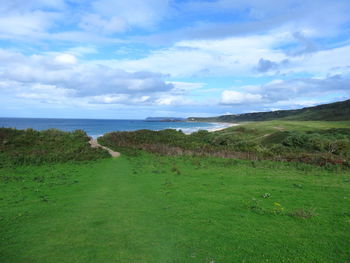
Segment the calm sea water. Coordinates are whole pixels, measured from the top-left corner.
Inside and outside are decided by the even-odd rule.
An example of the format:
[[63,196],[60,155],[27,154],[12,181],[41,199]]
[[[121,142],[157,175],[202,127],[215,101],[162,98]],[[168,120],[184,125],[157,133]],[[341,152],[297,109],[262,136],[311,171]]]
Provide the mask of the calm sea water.
[[226,124],[208,123],[175,122],[149,122],[142,120],[112,120],[90,119],[59,119],[37,118],[0,118],[0,127],[8,127],[22,129],[32,128],[36,130],[43,130],[51,128],[59,129],[65,131],[72,131],[78,129],[84,130],[88,135],[95,138],[104,134],[105,133],[115,131],[130,131],[144,129],[156,130],[169,129],[180,129],[187,134],[201,129],[212,130],[226,127]]

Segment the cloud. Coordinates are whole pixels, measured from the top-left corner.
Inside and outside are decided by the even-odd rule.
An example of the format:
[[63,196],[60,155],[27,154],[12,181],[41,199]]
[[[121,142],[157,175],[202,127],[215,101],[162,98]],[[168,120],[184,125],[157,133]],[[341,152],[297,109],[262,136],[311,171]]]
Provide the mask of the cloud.
[[180,40],[221,39],[229,37],[237,37],[249,35],[264,34],[270,31],[275,31],[279,29],[288,32],[300,32],[312,42],[312,38],[316,38],[333,37],[347,32],[347,25],[350,21],[348,14],[350,11],[350,6],[347,0],[341,0],[334,2],[323,0],[312,1],[290,0],[283,1],[273,0],[260,0],[240,1],[220,0],[218,1],[187,1],[178,5],[177,8],[184,17],[198,17],[205,16],[206,20],[192,20],[184,26],[170,31],[157,33],[153,35],[140,37],[139,40],[145,42],[156,45],[163,44],[171,44]]
[[252,112],[257,112],[279,110],[295,109],[349,99],[350,97],[350,76],[330,76],[326,78],[302,78],[286,80],[275,80],[263,85],[254,85],[237,87],[222,91],[220,105],[222,113],[216,115],[221,115],[228,110],[234,114]]
[[349,72],[349,68],[350,64],[349,62],[348,55],[350,51],[350,45],[341,45],[343,46],[333,48],[329,48],[324,50],[320,50],[314,53],[310,56],[299,56],[289,60],[293,62],[292,72],[306,72],[314,75],[320,77],[324,77],[328,75],[334,75],[338,74],[343,75]]
[[141,95],[136,96],[132,96],[129,94],[106,94],[104,95],[95,96],[89,97],[87,98],[89,103],[94,104],[119,104],[136,105],[147,104],[151,101],[151,96]]
[[64,97],[77,98],[85,98],[91,103],[148,103],[157,99],[164,93],[171,93],[174,88],[173,84],[165,81],[162,74],[145,71],[129,72],[117,68],[95,65],[91,65],[82,61],[78,61],[75,56],[67,53],[58,54],[38,55],[26,56],[22,54],[0,50],[0,71],[1,89],[14,92],[14,96],[22,98],[52,101],[63,100]]
[[48,85],[36,83],[35,84],[31,84],[27,85],[22,89],[15,95],[17,98],[21,98],[33,100],[38,100],[47,103],[55,104],[56,103],[60,103],[66,99],[68,97],[74,96],[75,92],[75,90],[63,88],[60,88],[54,85]]
[[329,76],[326,78],[301,78],[286,80],[275,80],[263,85],[255,85],[239,87],[241,91],[229,90],[224,90],[221,95],[221,104],[226,105],[231,105],[244,104],[247,106],[251,105],[258,109],[267,108],[280,108],[281,106],[285,107],[306,106],[314,105],[323,100],[330,100],[324,98],[329,98],[336,93],[338,98],[348,98],[350,95],[350,76]]
[[192,105],[192,107],[195,103],[191,100],[183,96],[173,95],[169,94],[165,94],[160,97],[161,98],[156,99],[155,103],[158,105],[163,106],[177,106],[188,105]]
[[79,24],[79,27],[87,31],[92,31],[97,33],[108,34],[123,32],[127,29],[127,22],[117,17],[113,17],[109,19],[105,19],[100,16],[96,14],[90,14],[85,16],[84,16]]
[[275,62],[262,58],[261,58],[258,63],[257,67],[256,68],[258,72],[267,72],[273,70],[277,70],[281,67],[285,66],[289,64],[289,60],[287,59],[285,59],[280,62]]
[[205,85],[205,83],[192,82],[174,81],[170,81],[166,83],[168,83],[173,85],[174,86],[173,91],[173,93],[184,94],[190,91],[202,89]]
[[177,42],[173,46],[151,52],[149,55],[139,59],[134,59],[112,60],[98,61],[98,63],[106,65],[117,64],[130,71],[146,70],[150,70],[175,77],[208,76],[222,76],[235,74],[246,75],[251,75],[256,62],[257,58],[265,57],[275,61],[281,61],[287,58],[286,54],[279,50],[273,48],[279,45],[286,43],[291,36],[287,33],[278,33],[276,34],[226,38],[221,40],[190,40]]
[[287,54],[291,56],[297,56],[301,55],[308,54],[315,52],[318,50],[317,46],[314,41],[306,37],[305,36],[302,32],[295,32],[293,35],[295,39],[299,41],[299,44],[296,48],[296,49],[290,51],[289,50]]
[[258,94],[244,93],[236,91],[230,90],[226,90],[222,92],[221,99],[221,104],[227,105],[244,104],[248,104],[260,102],[262,101],[262,95]]
[[219,40],[190,40],[177,42],[173,45],[169,47],[153,51],[141,58],[117,60],[102,60],[98,61],[99,64],[108,65],[118,65],[129,71],[149,70],[174,77],[218,77],[229,76],[252,77],[260,76],[264,74],[268,75],[279,74],[283,75],[294,74],[303,74],[308,73],[323,77],[329,74],[339,74],[343,68],[345,70],[350,65],[347,54],[350,52],[350,45],[345,45],[338,47],[333,47],[321,50],[314,50],[312,54],[306,55],[290,56],[283,47],[292,45],[291,50],[296,51],[296,46],[298,43],[293,34],[288,32],[272,32],[265,35],[256,35],[226,38]]
[[138,0],[120,1],[106,0],[93,1],[91,11],[83,16],[81,22],[79,23],[79,27],[87,31],[93,31],[105,34],[121,33],[135,27],[137,28],[148,29],[153,27],[167,15],[169,15],[170,1],[166,0],[150,0],[148,1]]
[[292,99],[307,99],[305,98],[313,99],[316,97],[323,97],[335,94],[342,95],[340,94],[346,95],[344,94],[350,95],[350,80],[349,76],[341,76],[329,76],[325,78],[300,78],[288,80],[276,80],[269,83],[265,85],[261,85],[256,91],[258,93],[263,95],[264,99],[270,102],[274,102]]
[[159,22],[170,14],[170,1],[166,0],[151,0],[147,1],[137,0],[123,1],[101,0],[94,1],[36,0],[11,0],[13,1],[0,0],[0,39],[19,39],[29,41],[39,40],[46,42],[58,41],[75,42],[74,43],[87,41],[112,43],[119,40],[113,34],[121,33],[135,29],[151,30],[156,27]]
[[[211,1],[135,0],[124,1],[104,0],[91,1],[37,0],[15,0],[11,1],[0,0],[0,38],[14,39],[39,40],[47,42],[57,41],[76,42],[112,43],[119,40],[116,36],[130,33],[124,40],[131,42],[153,43],[158,46],[165,43],[169,44],[183,40],[220,39],[230,37],[263,34],[280,29],[287,32],[296,32],[295,38],[299,43],[299,47],[295,50],[295,54],[307,52],[315,47],[313,38],[336,36],[343,32],[350,21],[348,14],[350,10],[350,6],[346,0],[341,0],[334,2],[323,0],[303,2],[299,0],[273,1],[269,0],[231,1],[227,0]],[[170,29],[164,26],[169,22],[175,26]],[[238,17],[234,21],[227,17]]]
[[[201,83],[180,81],[166,81],[163,74],[146,71],[127,72],[116,67],[99,65],[78,59],[68,51],[63,53],[57,52],[27,56],[19,53],[0,50],[0,87],[2,94],[24,101],[36,101],[45,105],[78,105],[82,107],[89,107],[89,105],[134,105],[138,107],[142,105],[149,107],[153,106],[168,107],[192,105],[197,104],[186,96],[190,91],[200,89],[205,84]],[[76,49],[81,52],[80,48]]]
[[98,49],[96,47],[92,46],[77,46],[70,48],[67,52],[67,53],[72,54],[76,56],[83,56],[87,54],[96,54],[98,53]]
[[54,61],[58,63],[69,64],[76,64],[77,62],[77,60],[75,56],[70,54],[59,54],[61,55],[57,55],[54,59]]
[[29,36],[27,37],[33,38],[34,35],[38,37],[45,34],[54,24],[55,20],[59,19],[60,17],[59,13],[53,12],[33,11],[23,13],[0,13],[0,38],[11,38],[15,36],[22,37]]
[[65,0],[10,0],[12,1],[4,0],[0,0],[0,12],[23,12],[35,10],[42,8],[43,9],[48,9],[61,10],[67,7],[66,6]]

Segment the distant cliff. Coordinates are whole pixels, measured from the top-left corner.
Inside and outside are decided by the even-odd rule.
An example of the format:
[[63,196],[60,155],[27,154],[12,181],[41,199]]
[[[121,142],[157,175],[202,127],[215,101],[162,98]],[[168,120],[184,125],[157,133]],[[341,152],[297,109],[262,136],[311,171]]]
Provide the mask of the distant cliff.
[[185,118],[171,117],[149,117],[145,119],[145,121],[154,122],[182,122],[187,120]]

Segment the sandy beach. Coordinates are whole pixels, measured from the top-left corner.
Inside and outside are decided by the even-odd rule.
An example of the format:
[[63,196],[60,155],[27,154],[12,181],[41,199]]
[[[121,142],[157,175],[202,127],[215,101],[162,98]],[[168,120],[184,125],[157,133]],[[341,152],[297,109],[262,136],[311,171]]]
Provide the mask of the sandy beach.
[[216,122],[212,122],[211,123],[216,125],[212,128],[199,128],[198,130],[192,131],[186,131],[183,129],[178,129],[176,130],[181,130],[186,134],[191,134],[198,131],[199,130],[206,130],[210,132],[214,132],[222,130],[231,127],[240,125],[236,123],[226,123]]
[[209,132],[213,132],[222,130],[230,127],[236,126],[240,125],[236,123],[214,123],[217,125],[222,125],[222,127],[217,127],[210,129],[208,129]]

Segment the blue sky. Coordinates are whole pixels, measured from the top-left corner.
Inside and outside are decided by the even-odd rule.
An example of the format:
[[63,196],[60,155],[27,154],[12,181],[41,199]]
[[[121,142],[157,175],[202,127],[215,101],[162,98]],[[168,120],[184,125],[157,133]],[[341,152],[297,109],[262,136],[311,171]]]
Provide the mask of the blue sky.
[[282,109],[291,109],[348,99],[350,94],[350,2],[346,0],[283,0],[208,0],[204,1],[194,0],[94,0],[0,0],[0,116],[7,117],[103,118],[124,119],[140,119],[150,116],[210,116]]

